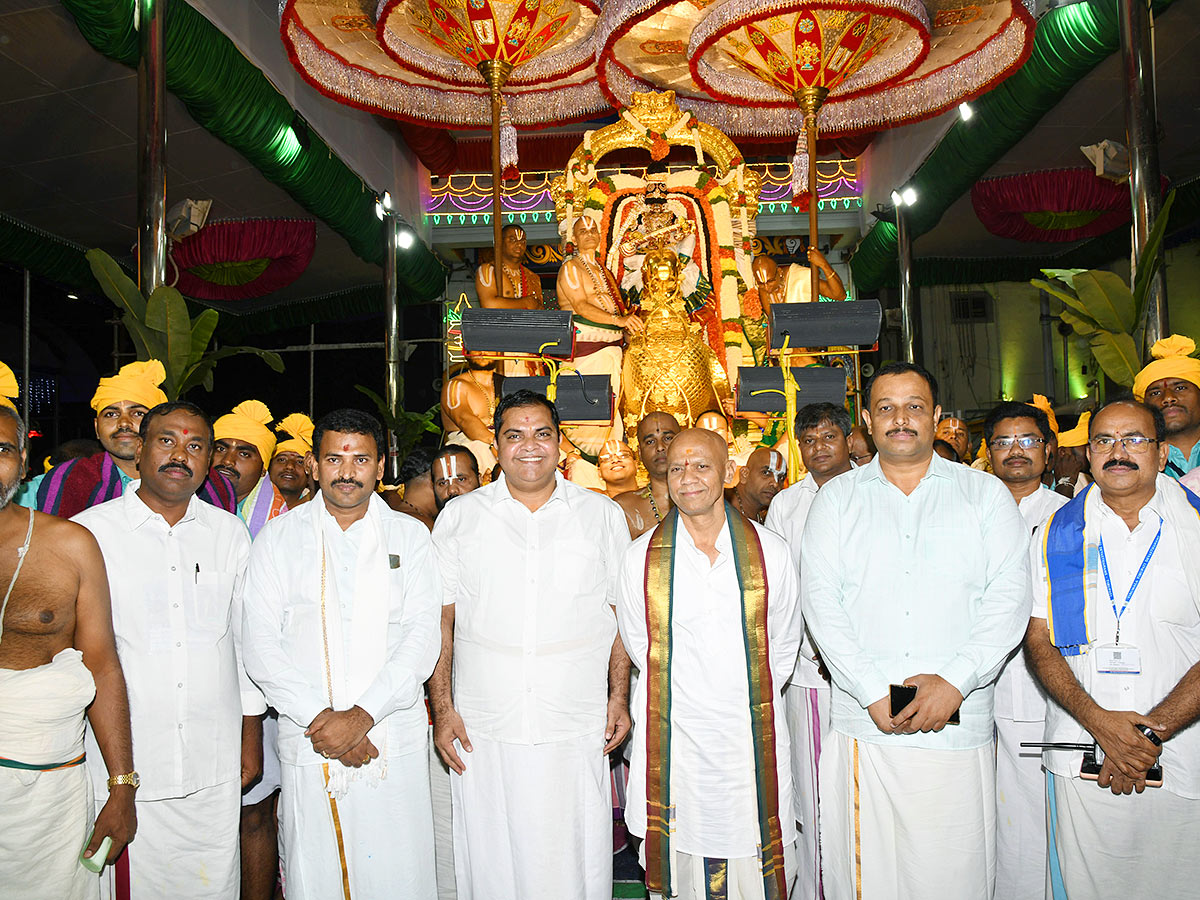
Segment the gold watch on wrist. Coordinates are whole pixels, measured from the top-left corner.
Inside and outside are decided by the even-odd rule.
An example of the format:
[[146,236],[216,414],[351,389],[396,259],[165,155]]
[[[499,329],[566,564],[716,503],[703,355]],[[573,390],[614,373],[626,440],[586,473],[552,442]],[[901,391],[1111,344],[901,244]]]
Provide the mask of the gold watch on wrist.
[[140,776],[135,770],[129,773],[112,776],[107,780],[107,786],[109,790],[118,785],[128,785],[136,789],[141,785]]

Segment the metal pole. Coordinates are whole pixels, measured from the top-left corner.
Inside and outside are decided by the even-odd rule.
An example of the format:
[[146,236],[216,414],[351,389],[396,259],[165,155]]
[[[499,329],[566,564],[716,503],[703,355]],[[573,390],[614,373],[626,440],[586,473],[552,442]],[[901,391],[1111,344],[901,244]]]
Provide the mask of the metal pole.
[[[1131,170],[1130,185],[1133,214],[1133,267],[1137,270],[1148,234],[1161,210],[1161,184],[1158,153],[1154,63],[1151,16],[1147,0],[1119,0],[1122,58],[1125,80],[1125,113]],[[1150,284],[1146,300],[1146,321],[1145,344],[1147,352],[1152,344],[1169,333],[1165,271],[1160,268]]]
[[1052,324],[1055,320],[1050,313],[1050,304],[1049,295],[1044,291],[1039,291],[1040,316],[1039,321],[1041,325],[1044,383],[1044,388],[1047,398],[1052,405],[1055,401],[1054,370]]
[[315,324],[310,324],[309,376],[308,397],[308,406],[309,416],[315,420],[315,405],[314,396],[315,374]]
[[163,53],[163,31],[167,0],[137,0],[139,8],[139,34],[140,54],[137,72],[138,112],[138,276],[140,290],[147,296],[165,280],[166,247],[166,165],[165,161],[166,141],[165,68]]
[[23,371],[21,390],[23,417],[27,429],[30,423],[31,381],[31,272],[25,268],[23,275]]
[[[828,93],[827,89],[817,86],[810,86],[797,91],[794,96],[804,112],[804,120],[808,161],[809,227],[809,247],[815,249],[819,247],[818,214],[819,206],[817,168],[817,116],[821,106]],[[819,298],[819,271],[809,262],[811,285],[811,301],[816,302]]]
[[[399,344],[400,321],[397,294],[398,290],[397,267],[398,238],[397,219],[390,213],[385,213],[384,218],[386,249],[384,265],[385,351],[385,400],[389,411],[395,415],[399,401],[402,362]],[[386,474],[388,483],[396,483],[400,465],[397,436],[389,429]]]
[[502,295],[501,242],[502,218],[502,192],[500,158],[500,128],[502,89],[513,67],[511,63],[496,59],[490,59],[479,63],[477,67],[490,89],[491,103],[493,220],[494,262],[494,273],[497,280],[497,296]]
[[913,297],[911,243],[903,209],[898,205],[895,210],[896,218],[899,271],[899,288],[901,319],[901,354],[905,362],[915,363],[915,339],[913,323]]

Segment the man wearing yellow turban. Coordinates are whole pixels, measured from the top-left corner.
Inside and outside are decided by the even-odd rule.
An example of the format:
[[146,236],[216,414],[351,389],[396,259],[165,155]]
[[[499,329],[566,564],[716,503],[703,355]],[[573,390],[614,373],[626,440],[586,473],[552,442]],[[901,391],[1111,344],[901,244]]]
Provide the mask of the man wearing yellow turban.
[[305,463],[306,458],[312,451],[311,441],[314,426],[312,420],[302,413],[293,413],[279,422],[274,430],[289,437],[278,442],[268,468],[269,478],[284,498],[289,508],[293,508],[311,498],[314,486]]
[[[122,495],[127,485],[139,477],[135,456],[141,445],[140,427],[146,412],[168,400],[160,386],[167,376],[161,361],[153,359],[126,364],[114,376],[101,378],[90,404],[96,415],[94,423],[95,432],[104,452],[85,458],[69,460],[25,484],[16,502],[68,519],[85,509]],[[212,469],[197,493],[200,498],[227,511],[234,511],[234,498],[231,485]]]
[[237,497],[237,513],[246,524],[253,539],[267,522],[287,509],[284,498],[266,475],[266,466],[276,450],[276,436],[271,427],[272,415],[266,404],[256,400],[247,400],[234,407],[232,411],[214,421],[214,468],[232,481]]
[[1059,433],[1057,441],[1058,445],[1054,462],[1055,480],[1054,487],[1057,492],[1069,498],[1081,493],[1091,480],[1089,463],[1087,455],[1088,435],[1091,412],[1087,411],[1082,414],[1074,428]]
[[1156,342],[1151,349],[1152,360],[1135,378],[1133,392],[1136,398],[1162,410],[1166,425],[1168,452],[1165,473],[1177,479],[1192,470],[1200,467],[1200,359],[1195,358],[1196,344],[1192,339],[1181,335],[1173,335]]
[[0,361],[0,404],[15,411],[18,410],[14,402],[19,395],[19,387],[15,376],[11,368]]

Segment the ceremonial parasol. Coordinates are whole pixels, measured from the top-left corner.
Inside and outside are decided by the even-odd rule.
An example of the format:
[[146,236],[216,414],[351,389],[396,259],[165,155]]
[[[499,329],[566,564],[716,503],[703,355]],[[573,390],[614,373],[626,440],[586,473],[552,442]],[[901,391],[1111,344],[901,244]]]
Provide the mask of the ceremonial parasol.
[[[316,89],[340,102],[403,121],[443,127],[491,126],[493,143],[493,224],[497,255],[501,225],[501,119],[505,108],[515,127],[532,127],[551,121],[558,123],[583,119],[610,106],[594,80],[597,10],[594,0],[386,0],[379,5],[377,18],[364,11],[363,0],[285,0],[281,8],[281,36],[293,65]],[[515,163],[515,134],[510,142]]]
[[[841,136],[891,127],[940,113],[996,84],[1022,64],[1032,47],[1034,21],[1020,0],[981,0],[969,5],[956,5],[955,0],[722,0],[607,0],[600,31],[607,36],[598,71],[602,87],[613,104],[627,104],[635,91],[674,89],[679,105],[733,136],[800,134],[808,150],[796,156],[797,176],[808,177],[810,245],[816,246],[815,144],[818,128],[826,136]],[[812,289],[815,301],[817,275],[814,269]]]

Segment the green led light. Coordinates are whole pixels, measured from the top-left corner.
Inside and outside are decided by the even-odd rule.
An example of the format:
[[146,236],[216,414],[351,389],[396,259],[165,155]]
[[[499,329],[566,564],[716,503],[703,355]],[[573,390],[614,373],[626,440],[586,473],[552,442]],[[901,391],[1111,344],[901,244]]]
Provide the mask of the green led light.
[[472,215],[471,216],[471,224],[477,224],[478,216],[474,214]]

